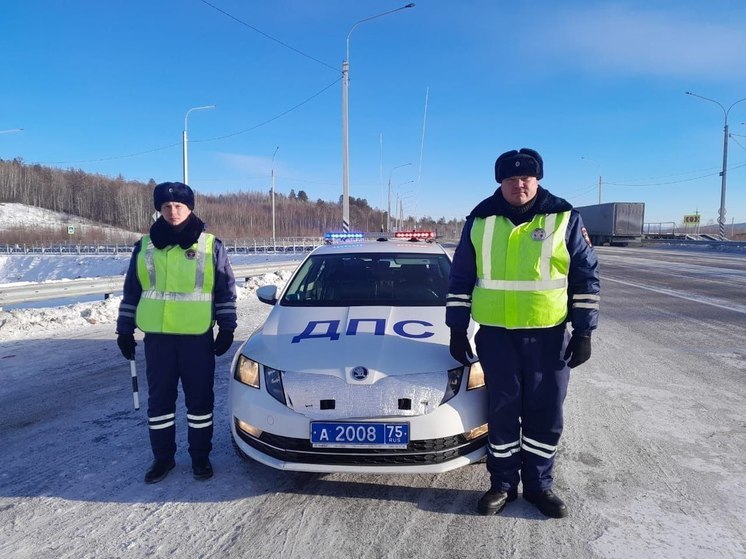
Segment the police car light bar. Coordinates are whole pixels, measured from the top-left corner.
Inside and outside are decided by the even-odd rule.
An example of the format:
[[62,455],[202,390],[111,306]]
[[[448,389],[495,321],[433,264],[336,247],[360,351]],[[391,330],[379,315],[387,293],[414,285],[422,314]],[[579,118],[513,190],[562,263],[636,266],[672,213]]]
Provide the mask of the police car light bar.
[[339,241],[348,240],[360,240],[364,238],[364,234],[360,232],[328,232],[324,234],[324,240],[327,242]]
[[397,238],[403,238],[428,239],[435,239],[436,235],[434,231],[397,231],[394,236]]

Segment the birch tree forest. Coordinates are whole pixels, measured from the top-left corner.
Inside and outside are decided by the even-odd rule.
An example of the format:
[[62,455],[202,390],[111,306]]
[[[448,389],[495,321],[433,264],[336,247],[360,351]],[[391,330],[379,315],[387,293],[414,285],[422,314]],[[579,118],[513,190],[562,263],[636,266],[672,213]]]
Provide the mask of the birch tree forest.
[[[0,203],[11,202],[34,206],[86,219],[105,225],[140,234],[147,232],[152,223],[154,210],[152,196],[155,181],[151,179],[148,183],[130,181],[121,176],[113,178],[76,169],[60,169],[26,164],[20,159],[0,160]],[[195,212],[208,226],[208,230],[226,242],[244,242],[272,238],[272,204],[270,192],[237,192],[228,194],[210,195],[196,194]],[[291,190],[289,194],[275,193],[275,234],[277,238],[319,237],[328,231],[341,231],[342,199],[333,202],[321,200],[312,201],[307,192]],[[381,231],[386,224],[386,212],[370,206],[366,199],[350,197],[350,218],[352,229],[360,231]],[[0,243],[68,242],[66,231],[45,228],[40,224],[30,230],[0,230]],[[402,224],[402,229],[434,230],[451,238],[457,236],[463,222],[408,216]],[[78,239],[79,242],[99,242],[99,239]]]

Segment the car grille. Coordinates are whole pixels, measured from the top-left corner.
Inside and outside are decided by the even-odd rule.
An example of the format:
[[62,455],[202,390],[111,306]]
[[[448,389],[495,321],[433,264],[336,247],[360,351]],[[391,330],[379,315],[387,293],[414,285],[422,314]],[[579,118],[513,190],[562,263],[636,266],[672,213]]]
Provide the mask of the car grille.
[[313,448],[309,440],[281,436],[263,432],[258,439],[239,429],[238,421],[234,419],[236,433],[246,443],[264,454],[286,462],[315,464],[383,466],[390,465],[420,465],[444,463],[477,450],[486,444],[488,438],[486,434],[470,441],[463,435],[427,440],[410,441],[406,449],[367,449]]
[[[425,415],[434,411],[440,404],[444,396],[447,383],[447,374],[444,372],[422,373],[386,377],[372,384],[360,385],[350,384],[335,376],[294,372],[283,375],[283,385],[292,409],[311,419],[318,420],[331,420],[343,418],[381,416],[400,417]],[[327,407],[321,402],[333,402],[333,407]],[[407,407],[400,403],[402,399],[407,399]]]

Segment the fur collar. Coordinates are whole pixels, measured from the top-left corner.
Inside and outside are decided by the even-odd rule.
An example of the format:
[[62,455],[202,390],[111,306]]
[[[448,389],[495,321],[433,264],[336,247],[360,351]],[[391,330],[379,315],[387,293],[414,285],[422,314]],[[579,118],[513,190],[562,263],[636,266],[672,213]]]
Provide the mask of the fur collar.
[[205,224],[192,212],[187,219],[184,229],[178,232],[171,226],[160,216],[150,228],[150,236],[155,247],[159,249],[163,249],[172,245],[179,245],[182,249],[186,249],[190,247],[195,243],[205,228]]

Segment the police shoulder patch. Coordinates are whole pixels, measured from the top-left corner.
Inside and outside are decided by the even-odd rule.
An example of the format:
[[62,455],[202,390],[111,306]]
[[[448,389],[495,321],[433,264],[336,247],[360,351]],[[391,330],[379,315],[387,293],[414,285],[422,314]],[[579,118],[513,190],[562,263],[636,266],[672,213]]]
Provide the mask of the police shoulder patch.
[[592,244],[586,228],[582,226],[581,231],[581,233],[588,246],[592,247],[593,245]]

